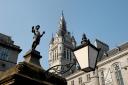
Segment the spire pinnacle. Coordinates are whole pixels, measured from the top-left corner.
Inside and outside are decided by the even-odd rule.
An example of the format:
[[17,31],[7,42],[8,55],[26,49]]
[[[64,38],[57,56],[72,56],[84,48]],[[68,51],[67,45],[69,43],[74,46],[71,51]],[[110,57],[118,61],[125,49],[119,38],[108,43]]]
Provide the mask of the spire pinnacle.
[[52,44],[54,40],[53,34],[52,32],[52,37],[50,43],[51,44]]
[[62,15],[64,18],[63,9],[62,11]]
[[62,9],[62,13],[60,19],[59,25],[59,29],[62,30],[66,32],[67,31],[66,28],[66,22],[64,16],[63,11]]
[[89,39],[88,40],[85,33],[83,33],[81,44],[88,43],[90,42]]

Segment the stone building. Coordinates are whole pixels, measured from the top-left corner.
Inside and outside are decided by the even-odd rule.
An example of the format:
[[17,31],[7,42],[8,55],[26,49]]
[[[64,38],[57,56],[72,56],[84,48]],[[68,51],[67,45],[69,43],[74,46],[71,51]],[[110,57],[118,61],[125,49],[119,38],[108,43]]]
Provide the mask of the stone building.
[[[55,37],[52,36],[52,38],[49,45],[49,67],[52,67],[56,65],[64,65],[68,63],[73,63],[74,56],[73,54],[73,50],[76,46],[76,42],[74,36],[71,36],[70,32],[68,32],[65,19],[63,13],[62,14],[60,18],[59,24],[59,28],[55,35]],[[75,69],[75,67],[73,67],[70,71],[64,74],[60,74],[58,75],[65,76],[71,74]],[[61,70],[65,70],[67,69],[66,67],[64,68],[60,66],[58,70],[63,71]]]
[[17,61],[18,55],[21,51],[20,47],[14,44],[14,42],[11,38],[10,36],[5,35],[1,33],[0,34],[0,72],[3,71],[4,71],[16,65],[17,63]]
[[[96,40],[94,44],[100,51],[98,56],[97,63],[95,71],[88,72],[84,72],[80,70],[81,69],[75,67],[65,74],[59,74],[67,79],[67,85],[128,85],[128,80],[127,82],[128,74],[128,42],[125,43],[113,49],[109,50],[109,46],[103,42],[97,39]],[[74,57],[73,50],[76,46],[76,42],[74,37],[69,34],[71,33],[67,31],[66,22],[64,18],[63,13],[62,14],[59,25],[59,29],[56,33],[54,38],[52,35],[52,38],[50,42],[49,49],[49,66],[52,67],[56,65],[62,65],[67,64],[73,62]],[[68,68],[63,68],[61,66],[59,70],[63,70]]]
[[[99,53],[102,53],[98,56],[101,57],[97,59],[99,59],[97,63],[97,69],[96,67],[95,71],[88,72],[84,72],[80,70],[79,70],[76,72],[66,77],[68,84],[69,85],[128,85],[128,80],[127,82],[128,76],[128,42],[125,43],[111,50],[108,50],[108,45],[107,45],[102,42],[98,40],[96,40],[96,46],[97,48],[101,48],[101,51],[103,51]],[[103,54],[102,56],[100,55]],[[107,50],[104,50],[105,49]]]

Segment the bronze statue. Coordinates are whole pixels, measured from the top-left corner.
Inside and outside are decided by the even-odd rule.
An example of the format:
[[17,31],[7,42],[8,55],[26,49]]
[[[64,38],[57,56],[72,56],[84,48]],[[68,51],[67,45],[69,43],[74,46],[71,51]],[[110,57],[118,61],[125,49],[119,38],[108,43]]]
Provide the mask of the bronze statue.
[[32,50],[36,50],[34,49],[38,46],[36,45],[39,45],[40,41],[40,39],[45,33],[45,31],[41,32],[43,33],[41,35],[39,31],[40,26],[38,24],[36,27],[32,26],[32,33],[34,33],[33,41],[32,46]]

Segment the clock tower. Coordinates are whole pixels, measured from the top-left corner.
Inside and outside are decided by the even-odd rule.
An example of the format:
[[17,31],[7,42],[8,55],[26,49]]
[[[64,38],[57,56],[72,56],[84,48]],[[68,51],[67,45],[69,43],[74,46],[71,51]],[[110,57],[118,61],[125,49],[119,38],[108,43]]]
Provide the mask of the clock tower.
[[0,34],[0,71],[4,71],[12,67],[17,64],[17,61],[18,55],[21,51],[20,47],[15,45],[14,46],[14,41],[12,41],[11,37],[3,34],[1,32]]
[[[68,32],[65,19],[62,11],[62,14],[60,18],[59,24],[59,28],[54,37],[52,35],[52,38],[49,45],[49,67],[52,67],[56,65],[64,65],[69,63],[73,63],[73,62],[74,57],[73,50],[76,46],[76,42],[74,36],[71,36],[70,32]],[[59,74],[59,75],[64,77],[70,74],[75,70],[75,65],[71,70],[64,74]],[[59,69],[61,71],[68,69],[69,68],[63,67],[60,66]]]

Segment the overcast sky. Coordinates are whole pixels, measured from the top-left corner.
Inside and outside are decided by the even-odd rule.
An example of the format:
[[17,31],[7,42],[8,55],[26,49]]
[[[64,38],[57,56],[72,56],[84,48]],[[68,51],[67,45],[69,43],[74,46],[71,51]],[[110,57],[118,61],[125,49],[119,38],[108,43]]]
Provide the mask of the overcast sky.
[[92,41],[92,44],[96,38],[106,43],[110,46],[111,49],[123,43],[128,41],[128,0],[0,0],[0,32],[7,35],[11,36],[12,38],[15,42],[15,44],[20,46],[22,50],[22,51],[19,56],[18,61],[19,62],[23,61],[23,56],[31,47],[33,34],[31,32],[31,28],[34,24],[34,26],[38,24],[41,26],[40,31],[46,31],[46,33],[41,40],[40,45],[36,49],[40,51],[43,58],[41,60],[42,68],[43,66],[46,70],[48,67],[48,48],[49,42],[52,36],[52,32],[54,35],[58,29],[58,26],[62,10],[64,11],[64,15],[67,23],[67,30],[71,32],[71,34],[75,37],[78,44],[80,43],[82,34],[86,33],[87,37]]

